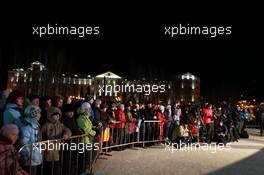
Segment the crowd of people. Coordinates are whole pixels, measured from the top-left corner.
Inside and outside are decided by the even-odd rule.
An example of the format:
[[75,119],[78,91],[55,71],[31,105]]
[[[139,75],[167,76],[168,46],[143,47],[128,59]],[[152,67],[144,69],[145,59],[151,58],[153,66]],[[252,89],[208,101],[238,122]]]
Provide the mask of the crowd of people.
[[[74,100],[69,97],[64,99],[62,96],[51,97],[47,96],[41,97],[35,93],[31,93],[26,97],[22,92],[15,90],[8,94],[3,94],[0,108],[2,127],[0,131],[0,174],[12,174],[13,170],[22,175],[31,174],[39,174],[41,164],[44,168],[44,174],[51,174],[50,169],[55,174],[61,174],[61,158],[60,151],[56,150],[40,152],[29,147],[23,148],[18,156],[17,152],[23,145],[32,144],[40,141],[58,139],[62,139],[66,140],[74,136],[86,134],[82,142],[86,144],[97,142],[104,146],[106,141],[108,145],[119,145],[116,150],[126,148],[126,143],[135,142],[142,140],[147,141],[153,139],[171,143],[176,142],[204,142],[209,143],[214,142],[226,144],[228,142],[238,141],[239,137],[248,137],[245,129],[249,114],[247,109],[235,104],[224,101],[220,103],[212,105],[203,101],[185,104],[177,103],[163,104],[165,103],[153,103],[150,101],[143,103],[136,103],[131,100],[124,103],[118,100],[110,101],[105,101],[102,99],[94,99],[90,96],[86,95],[84,100]],[[79,164],[77,169],[89,169],[91,163],[95,158],[89,152],[85,152],[79,158],[84,158],[86,164]],[[264,105],[261,105],[256,112],[261,123],[263,135],[264,117]],[[63,159],[70,158],[66,153]],[[143,145],[147,147],[153,144],[151,143]],[[77,166],[73,160],[72,166]],[[74,155],[71,159],[78,159]],[[76,172],[76,167],[71,169]],[[66,161],[64,167],[68,167]],[[68,172],[69,175],[74,172]]]

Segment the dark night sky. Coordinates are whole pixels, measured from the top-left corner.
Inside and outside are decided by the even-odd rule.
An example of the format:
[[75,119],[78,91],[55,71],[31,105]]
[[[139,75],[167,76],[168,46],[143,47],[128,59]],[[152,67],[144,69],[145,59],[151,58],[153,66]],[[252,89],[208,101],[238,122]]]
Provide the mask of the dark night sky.
[[[225,96],[245,94],[263,99],[264,80],[262,70],[263,48],[261,51],[261,38],[260,15],[257,10],[247,14],[246,9],[234,10],[235,8],[202,10],[179,12],[180,7],[166,10],[150,9],[138,11],[134,9],[130,10],[123,9],[119,11],[105,11],[98,16],[99,11],[82,11],[74,15],[68,11],[57,14],[47,13],[43,14],[36,9],[33,15],[15,15],[3,21],[1,31],[0,57],[1,77],[5,77],[6,69],[18,67],[28,67],[29,63],[39,58],[48,65],[55,63],[59,59],[64,71],[78,73],[101,73],[107,70],[111,70],[121,75],[132,79],[145,77],[150,78],[170,79],[174,75],[187,72],[200,76],[202,95],[207,96]],[[93,38],[78,39],[74,38],[50,37],[42,39],[32,36],[32,25],[54,23],[69,25],[99,25],[102,32],[101,38]],[[219,38],[193,37],[185,37],[171,39],[164,37],[163,25],[175,25],[184,24],[201,25],[232,26],[232,35],[227,37]],[[170,60],[173,59],[175,63]]]

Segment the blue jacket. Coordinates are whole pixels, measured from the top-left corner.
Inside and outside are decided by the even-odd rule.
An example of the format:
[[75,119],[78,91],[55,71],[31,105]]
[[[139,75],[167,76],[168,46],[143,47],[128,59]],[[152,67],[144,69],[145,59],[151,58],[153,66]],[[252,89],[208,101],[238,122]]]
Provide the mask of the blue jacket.
[[3,116],[3,124],[5,125],[10,124],[14,124],[18,126],[18,128],[21,128],[23,124],[22,123],[19,117],[21,117],[22,114],[17,105],[12,103],[8,103],[5,108]]
[[[30,144],[37,142],[41,140],[40,137],[39,133],[40,127],[37,121],[36,123],[26,124],[21,127],[21,132],[19,140],[19,144],[21,145]],[[39,145],[33,145],[32,149],[31,162],[30,161],[31,147],[29,146],[25,146],[20,150],[21,158],[21,162],[22,162],[24,166],[26,166],[33,165],[31,166],[40,165],[42,162],[42,156],[40,147],[41,145],[37,144]]]

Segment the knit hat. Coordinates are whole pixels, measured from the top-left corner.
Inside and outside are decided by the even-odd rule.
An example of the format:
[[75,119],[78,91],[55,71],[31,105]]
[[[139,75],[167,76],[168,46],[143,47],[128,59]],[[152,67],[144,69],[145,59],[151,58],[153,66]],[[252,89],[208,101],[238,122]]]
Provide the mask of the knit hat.
[[124,108],[124,104],[119,104],[118,107],[119,109]]
[[26,107],[24,113],[25,115],[31,117],[31,118],[35,118],[38,112],[39,114],[41,111],[40,107],[35,105],[30,105]]
[[91,105],[87,102],[84,102],[81,106],[80,108],[83,110],[91,109]]
[[0,131],[0,135],[5,136],[3,137],[7,137],[11,134],[18,134],[19,132],[19,131],[18,127],[14,124],[9,124],[4,126],[3,126]]

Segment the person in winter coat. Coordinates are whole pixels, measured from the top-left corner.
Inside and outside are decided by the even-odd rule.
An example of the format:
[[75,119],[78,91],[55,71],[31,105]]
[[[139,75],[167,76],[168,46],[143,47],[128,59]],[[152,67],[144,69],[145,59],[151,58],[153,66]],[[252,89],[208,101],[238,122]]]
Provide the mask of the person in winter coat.
[[207,133],[206,138],[207,142],[210,143],[213,136],[213,134],[214,130],[213,132],[214,127],[213,114],[212,105],[208,104],[206,109],[205,107],[202,111],[203,119],[203,121],[206,126]]
[[22,121],[21,123],[20,117],[22,116],[23,111],[22,111],[24,100],[24,95],[22,92],[15,90],[17,91],[12,91],[9,95],[6,101],[7,104],[6,105],[4,110],[3,119],[3,125],[12,124],[16,124],[18,127],[19,129],[22,125]]
[[74,110],[75,112],[74,105],[70,104],[66,104],[63,108],[64,113],[62,119],[63,124],[68,128],[71,130],[73,136],[76,135],[80,135],[84,134],[78,126],[77,121],[76,123],[75,117]]
[[91,96],[87,94],[85,94],[85,101],[83,102],[88,102],[91,106],[92,108],[90,113],[92,113],[90,115],[92,116],[90,117],[92,122],[93,122],[93,121],[95,117],[93,106],[94,104],[94,98]]
[[157,118],[159,121],[159,140],[163,140],[164,136],[164,128],[166,120],[165,117],[164,113],[165,109],[165,108],[162,104],[161,106],[160,104],[159,109],[157,113]]
[[30,102],[30,104],[34,105],[39,106],[40,100],[40,96],[36,93],[33,93],[29,94],[28,98]]
[[125,131],[126,118],[124,110],[124,104],[119,104],[118,109],[116,111],[116,115],[115,113],[116,119],[116,120],[120,122],[120,123],[117,124],[116,127],[117,125],[119,135],[118,142],[120,144],[124,143]]
[[84,139],[84,143],[91,143],[92,141],[92,136],[93,138],[96,134],[96,132],[97,131],[93,130],[93,126],[90,117],[91,117],[90,115],[91,107],[89,103],[88,102],[84,102],[81,106],[81,107],[77,109],[77,124],[80,129],[86,134],[88,134]]
[[[76,135],[80,135],[84,134],[78,126],[76,121],[75,118],[74,112],[75,110],[74,105],[70,104],[67,104],[63,106],[63,114],[62,121],[65,126],[71,130],[73,136]],[[71,150],[71,152],[67,150],[66,150],[64,151],[63,152],[63,167],[65,167],[61,170],[63,170],[62,174],[67,175],[76,174],[77,172],[76,168],[73,167],[77,167],[77,151],[79,150]],[[69,144],[74,143],[78,143],[78,138],[74,138],[76,139],[72,139],[65,142]],[[71,167],[71,169],[68,168]]]
[[[154,109],[153,111],[153,106],[154,106],[151,102],[147,102],[146,104],[146,108],[144,109],[143,116],[144,116],[143,119],[144,121],[149,120],[155,120],[157,119]],[[147,122],[143,122],[143,126],[145,130],[145,140],[148,141],[153,138],[155,134],[154,131],[155,123]],[[153,143],[148,143],[147,146],[151,146],[152,144]]]
[[180,124],[181,110],[181,109],[180,105],[176,104],[175,104],[172,112],[173,116],[173,124],[174,122],[176,126],[179,126]]
[[[41,129],[41,135],[44,141],[45,140],[62,139],[62,138],[67,140],[67,139],[71,137],[71,133],[70,129],[64,126],[60,121],[61,114],[61,110],[59,108],[55,107],[50,107],[47,112],[47,117],[48,121],[47,122]],[[44,169],[48,171],[44,171],[48,174],[51,174],[53,170],[53,174],[60,174],[60,161],[59,150],[56,149],[56,145],[60,145],[58,141],[53,141],[49,144],[53,144],[55,149],[53,149],[45,150],[44,155]],[[53,163],[53,167],[52,169],[52,165]],[[48,148],[48,146],[45,147]],[[47,170],[52,170],[50,171]]]
[[[80,108],[77,109],[77,123],[79,127],[87,136],[84,137],[83,143],[87,145],[92,143],[93,139],[93,138],[96,134],[96,132],[97,131],[93,130],[93,125],[92,125],[90,113],[92,109],[91,108],[90,104],[87,102],[85,102],[81,104]],[[83,152],[85,153],[80,155],[80,161],[81,161],[85,160],[85,164],[83,167],[83,164],[79,164],[79,173],[81,173],[85,171],[87,169],[91,168],[90,166],[90,162],[94,160],[94,158],[93,156],[91,161],[90,157],[91,151],[87,150],[86,150]],[[98,152],[93,153],[93,155],[99,154],[98,153]],[[95,151],[100,151],[98,150],[92,150]]]
[[169,141],[171,138],[172,127],[172,123],[173,119],[172,118],[172,114],[171,105],[167,105],[166,108],[165,112],[164,113],[166,120],[166,124],[165,141]]
[[47,113],[48,109],[52,106],[52,98],[49,96],[44,96],[41,100],[41,110],[42,108],[41,116],[41,120],[40,118],[39,123],[41,127],[48,121],[47,117]]
[[19,130],[17,126],[13,124],[8,124],[4,126],[3,126],[0,131],[0,174],[3,175],[14,175],[12,174],[21,175],[28,175],[28,173],[22,169],[17,160],[17,156],[18,157],[15,149],[13,145],[16,141],[18,137],[19,133]]
[[[134,133],[135,131],[137,135],[136,136],[137,141],[139,141],[139,133],[141,126],[142,119],[139,112],[139,106],[138,104],[134,104],[131,108],[131,112],[133,119],[134,117],[135,123],[135,129]],[[134,141],[136,141],[135,138],[134,136]]]
[[110,131],[111,135],[110,133],[109,143],[110,145],[115,144],[117,144],[118,139],[117,138],[118,129],[117,127],[117,123],[119,123],[116,119],[116,109],[117,111],[116,104],[114,103],[112,103],[109,107],[106,112],[109,118],[109,125]]
[[42,155],[40,147],[38,147],[39,149],[34,148],[32,151],[30,146],[23,146],[24,145],[28,144],[32,144],[41,140],[39,133],[40,129],[40,126],[38,122],[41,116],[41,110],[38,106],[34,105],[31,105],[27,106],[24,112],[25,116],[22,121],[23,122],[23,126],[21,128],[21,134],[19,140],[19,145],[20,145],[24,147],[20,149],[21,156],[20,160],[23,167],[29,174],[30,172],[30,165],[31,167],[31,175],[36,175],[37,173],[37,166],[42,164]]
[[132,142],[133,136],[135,129],[135,125],[136,119],[133,118],[131,111],[131,106],[127,106],[126,111],[125,109],[126,122],[125,129],[126,143],[128,142]]

